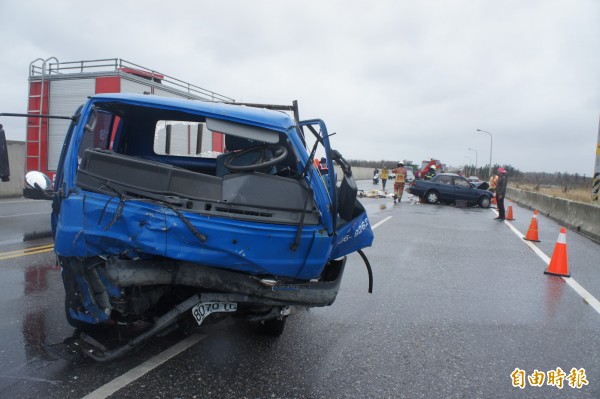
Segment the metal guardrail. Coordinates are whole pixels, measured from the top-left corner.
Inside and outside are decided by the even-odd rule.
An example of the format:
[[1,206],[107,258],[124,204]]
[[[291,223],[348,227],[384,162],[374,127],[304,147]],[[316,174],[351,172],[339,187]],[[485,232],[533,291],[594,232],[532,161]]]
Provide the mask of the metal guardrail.
[[[158,88],[169,88],[184,92],[196,97],[207,98],[214,101],[236,102],[231,98],[223,95],[162,73],[139,65],[119,58],[63,62],[59,62],[54,56],[52,58],[45,61],[41,59],[33,61],[30,65],[29,77],[34,79],[38,77],[42,79],[56,76],[72,74],[116,72],[119,73],[128,73],[135,76],[137,71],[138,75],[148,80],[149,84]],[[44,61],[40,64],[36,63],[39,61]],[[57,60],[54,63],[50,62],[52,60]]]

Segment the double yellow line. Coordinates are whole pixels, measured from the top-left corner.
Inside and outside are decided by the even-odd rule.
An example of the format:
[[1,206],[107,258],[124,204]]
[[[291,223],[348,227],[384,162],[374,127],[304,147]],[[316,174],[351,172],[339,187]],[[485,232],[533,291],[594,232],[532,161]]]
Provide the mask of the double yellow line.
[[14,258],[30,255],[43,253],[53,251],[54,247],[55,246],[52,244],[47,245],[18,250],[8,252],[0,253],[0,260],[4,260]]

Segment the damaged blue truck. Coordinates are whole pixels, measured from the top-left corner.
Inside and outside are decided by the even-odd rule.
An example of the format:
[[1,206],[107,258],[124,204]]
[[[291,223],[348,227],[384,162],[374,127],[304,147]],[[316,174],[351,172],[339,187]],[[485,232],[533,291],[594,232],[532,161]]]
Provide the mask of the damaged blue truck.
[[[371,245],[374,236],[365,210],[357,199],[357,190],[350,166],[330,144],[330,135],[323,120],[300,121],[280,110],[232,104],[130,94],[104,94],[91,97],[72,117],[60,157],[53,187],[35,187],[29,193],[52,199],[51,223],[65,290],[66,320],[77,329],[67,349],[84,348],[81,352],[98,361],[110,361],[130,351],[150,338],[174,328],[202,324],[209,314],[211,322],[227,317],[255,322],[268,335],[282,334],[287,317],[297,308],[328,306],[336,300],[348,255],[357,251],[366,263],[371,291],[373,274],[362,249]],[[225,152],[216,154],[177,155],[167,147],[180,130],[217,132],[222,135]],[[101,341],[94,331],[126,329],[144,325],[132,338],[110,345]],[[329,174],[322,176],[312,163],[317,153],[326,157]]]

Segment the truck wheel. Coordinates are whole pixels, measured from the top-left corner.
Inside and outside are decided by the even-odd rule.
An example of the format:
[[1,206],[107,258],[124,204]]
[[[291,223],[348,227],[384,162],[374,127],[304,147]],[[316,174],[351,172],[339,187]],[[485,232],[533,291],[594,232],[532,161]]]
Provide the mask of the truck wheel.
[[285,318],[279,319],[266,320],[259,323],[259,329],[261,333],[267,335],[277,337],[275,336],[279,336],[283,333],[286,323],[287,317],[283,317]]
[[436,203],[439,201],[439,194],[435,191],[428,191],[425,195],[425,199],[427,203],[431,204],[435,204]]
[[478,203],[481,208],[489,208],[491,203],[491,201],[489,197],[483,196],[479,199],[479,201]]

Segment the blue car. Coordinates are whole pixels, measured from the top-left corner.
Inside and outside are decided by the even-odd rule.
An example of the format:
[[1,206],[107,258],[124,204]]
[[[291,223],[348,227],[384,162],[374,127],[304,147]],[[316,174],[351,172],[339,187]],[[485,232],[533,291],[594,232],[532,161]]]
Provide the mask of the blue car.
[[406,191],[421,198],[426,202],[431,204],[440,203],[454,203],[461,201],[472,206],[477,205],[483,208],[487,208],[491,205],[491,200],[494,194],[487,190],[489,184],[485,182],[470,182],[465,178],[457,174],[449,173],[439,173],[430,180],[415,180]]
[[[115,359],[147,339],[175,325],[199,325],[214,312],[213,320],[231,316],[255,322],[268,334],[281,335],[287,317],[295,307],[329,306],[336,300],[347,254],[360,252],[372,277],[370,267],[361,249],[370,246],[374,236],[365,210],[357,200],[357,190],[350,166],[330,144],[328,131],[323,120],[298,121],[282,111],[239,105],[130,94],[104,94],[91,97],[73,116],[59,160],[53,189],[35,188],[53,200],[52,226],[66,294],[65,309],[68,322],[88,334],[98,330],[125,328],[142,323],[147,326],[142,333],[112,348],[104,344],[94,345],[100,338],[79,342],[85,354],[99,361]],[[329,174],[322,176],[312,163],[317,153],[326,159]],[[334,162],[341,167],[340,177],[335,174]]]

